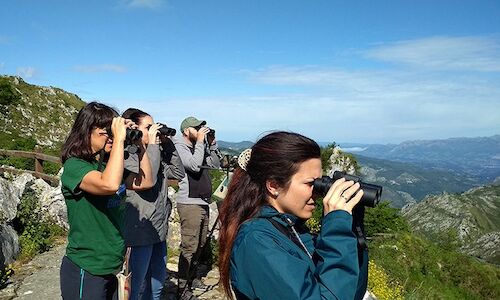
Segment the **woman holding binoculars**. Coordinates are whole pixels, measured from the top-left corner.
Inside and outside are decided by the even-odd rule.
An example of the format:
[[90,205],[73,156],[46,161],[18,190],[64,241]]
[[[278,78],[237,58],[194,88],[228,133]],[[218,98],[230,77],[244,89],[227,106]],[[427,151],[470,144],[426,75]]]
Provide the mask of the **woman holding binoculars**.
[[64,170],[61,178],[62,190],[67,208],[69,228],[67,249],[61,265],[60,276],[61,292],[63,299],[117,299],[117,280],[115,274],[121,269],[124,255],[124,241],[121,234],[125,208],[124,198],[126,189],[137,190],[150,189],[153,184],[150,162],[145,151],[140,154],[138,160],[140,172],[132,173],[124,170],[124,147],[127,128],[136,127],[132,121],[120,117],[115,110],[101,103],[91,102],[80,110],[62,149],[62,159]]
[[363,249],[358,250],[356,237],[352,231],[352,211],[364,194],[357,183],[341,178],[333,184],[323,199],[324,214],[320,233],[316,236],[309,233],[303,223],[312,216],[315,203],[313,196],[313,184],[315,179],[321,178],[322,172],[320,149],[316,142],[299,134],[286,132],[274,132],[263,137],[249,149],[245,150],[238,159],[239,168],[235,169],[220,215],[221,224],[219,246],[219,267],[225,292],[229,298],[233,298],[232,292],[239,299],[362,299],[366,289],[367,264],[360,264],[357,257],[365,255]]
[[[130,119],[138,125],[138,129],[142,132],[142,143],[147,146],[145,150],[150,158],[154,184],[152,188],[141,191],[128,191],[125,224],[123,233],[127,247],[131,247],[129,264],[132,277],[130,300],[143,299],[159,299],[167,274],[166,266],[167,250],[166,240],[168,231],[168,222],[172,207],[172,203],[168,197],[168,179],[180,180],[185,176],[184,168],[174,145],[170,138],[169,134],[175,135],[175,130],[154,122],[153,118],[145,112],[135,108],[129,108],[121,115],[125,118]],[[133,173],[137,173],[139,165],[138,160],[138,155],[131,153],[125,161],[125,169]]]

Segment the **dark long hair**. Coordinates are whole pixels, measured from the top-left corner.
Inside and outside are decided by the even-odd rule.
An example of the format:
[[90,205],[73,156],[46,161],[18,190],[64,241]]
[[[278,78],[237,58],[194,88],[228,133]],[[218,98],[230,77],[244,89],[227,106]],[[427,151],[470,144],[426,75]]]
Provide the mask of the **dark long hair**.
[[92,130],[96,128],[106,128],[110,126],[114,117],[119,116],[116,110],[104,104],[96,102],[90,102],[81,109],[78,114],[67,138],[66,139],[61,152],[61,159],[63,164],[68,159],[71,157],[79,158],[90,162],[95,159],[95,155],[92,151],[91,147],[90,138]]
[[150,115],[143,111],[135,108],[129,108],[122,113],[122,117],[128,119],[132,120],[135,124],[139,125],[141,123],[140,121],[143,117],[147,116],[151,116]]
[[313,158],[320,158],[320,148],[316,142],[300,134],[288,132],[275,132],[262,137],[252,148],[251,157],[246,167],[247,171],[237,168],[234,173],[228,188],[228,192],[222,205],[220,216],[221,225],[219,243],[219,266],[221,278],[226,295],[232,300],[230,281],[230,261],[233,244],[240,226],[245,221],[255,216],[262,206],[266,204],[268,195],[266,184],[268,180],[274,181],[281,187],[288,190],[292,176],[298,171],[300,163]]

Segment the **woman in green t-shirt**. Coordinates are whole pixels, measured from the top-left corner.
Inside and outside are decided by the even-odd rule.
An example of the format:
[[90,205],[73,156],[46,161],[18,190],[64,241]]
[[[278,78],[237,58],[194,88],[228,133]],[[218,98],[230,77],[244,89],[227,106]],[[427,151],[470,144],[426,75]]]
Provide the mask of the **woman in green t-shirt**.
[[125,189],[140,190],[151,188],[153,184],[149,158],[143,148],[139,153],[139,173],[124,172],[124,147],[127,129],[136,126],[132,121],[120,117],[115,110],[101,103],[91,102],[80,110],[62,149],[62,159],[64,170],[61,177],[62,189],[67,208],[69,226],[68,245],[61,266],[61,291],[63,299],[116,299],[117,283],[115,275],[120,269],[123,262],[124,250],[124,242],[120,233],[123,221]]

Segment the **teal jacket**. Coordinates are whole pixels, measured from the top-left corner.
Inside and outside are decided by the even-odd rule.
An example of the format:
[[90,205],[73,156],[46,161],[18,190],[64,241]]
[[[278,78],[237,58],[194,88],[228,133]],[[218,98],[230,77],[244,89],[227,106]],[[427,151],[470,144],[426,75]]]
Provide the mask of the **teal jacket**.
[[[232,287],[238,299],[347,299],[351,300],[363,296],[366,285],[360,278],[367,278],[367,264],[362,266],[362,272],[361,277],[358,259],[357,241],[355,236],[352,232],[352,216],[344,211],[334,211],[328,214],[323,218],[320,234],[316,237],[309,233],[297,217],[287,214],[281,214],[269,206],[264,206],[257,217],[251,219],[242,224],[235,240],[232,251],[230,270]],[[288,217],[299,234],[300,238],[313,258],[311,259],[306,252],[272,224],[268,219],[272,218],[284,226],[290,226],[285,220]],[[364,253],[359,253],[365,258]]]

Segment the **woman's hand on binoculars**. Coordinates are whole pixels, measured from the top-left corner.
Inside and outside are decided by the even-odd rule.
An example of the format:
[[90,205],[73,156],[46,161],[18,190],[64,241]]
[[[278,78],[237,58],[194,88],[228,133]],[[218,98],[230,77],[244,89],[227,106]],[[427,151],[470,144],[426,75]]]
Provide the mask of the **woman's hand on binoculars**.
[[113,141],[117,141],[121,142],[125,141],[126,135],[126,129],[128,126],[125,119],[121,117],[114,117],[112,121],[111,128],[112,135],[113,137]]
[[159,129],[163,127],[164,126],[158,123],[155,123],[151,125],[148,130],[148,136],[149,144],[160,144],[160,140]]
[[326,195],[323,199],[323,203],[324,215],[325,215],[332,211],[337,210],[344,210],[352,214],[352,210],[356,204],[358,204],[364,194],[360,187],[359,183],[354,183],[354,181],[345,181],[345,178],[340,178],[333,184]]

